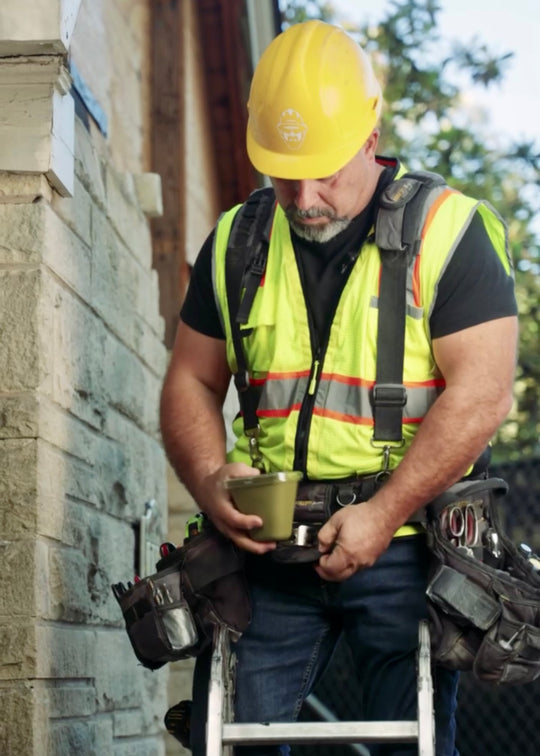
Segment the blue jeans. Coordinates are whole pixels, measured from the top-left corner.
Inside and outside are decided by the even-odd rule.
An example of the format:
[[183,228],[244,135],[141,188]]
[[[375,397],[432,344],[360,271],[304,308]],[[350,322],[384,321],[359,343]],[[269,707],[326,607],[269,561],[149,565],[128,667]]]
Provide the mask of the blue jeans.
[[[276,565],[267,557],[248,557],[247,568],[252,590],[253,621],[236,646],[237,661],[235,719],[239,722],[288,722],[296,720],[303,702],[323,672],[342,632],[350,648],[354,661],[354,671],[362,686],[362,709],[358,717],[367,720],[415,720],[417,715],[416,653],[418,646],[418,623],[426,614],[427,548],[422,535],[395,539],[374,566],[340,583],[323,582],[309,565]],[[454,745],[457,674],[437,667],[434,674],[437,756],[458,756]],[[194,681],[194,708],[192,716],[192,743],[194,756],[204,755],[204,732],[208,659],[201,658],[197,663]],[[371,756],[411,756],[418,751],[416,744],[375,744],[370,746]],[[244,756],[274,756],[287,751],[274,746],[243,746],[235,750]]]

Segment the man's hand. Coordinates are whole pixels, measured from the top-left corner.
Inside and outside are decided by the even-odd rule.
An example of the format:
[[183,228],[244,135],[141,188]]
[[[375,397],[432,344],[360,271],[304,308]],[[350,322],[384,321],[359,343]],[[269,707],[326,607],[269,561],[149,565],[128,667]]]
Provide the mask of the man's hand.
[[375,506],[370,501],[347,506],[335,513],[319,531],[319,550],[324,553],[315,569],[321,578],[330,581],[344,581],[359,570],[372,566],[381,554],[386,550],[397,528],[392,524],[385,524]]
[[242,463],[228,463],[219,468],[212,474],[206,477],[203,484],[204,492],[204,499],[202,503],[204,510],[217,528],[240,548],[256,554],[263,554],[276,548],[276,542],[257,542],[250,537],[249,532],[252,528],[260,527],[263,523],[259,516],[242,514],[235,508],[232,500],[225,487],[225,480],[232,478],[258,475],[261,471]]

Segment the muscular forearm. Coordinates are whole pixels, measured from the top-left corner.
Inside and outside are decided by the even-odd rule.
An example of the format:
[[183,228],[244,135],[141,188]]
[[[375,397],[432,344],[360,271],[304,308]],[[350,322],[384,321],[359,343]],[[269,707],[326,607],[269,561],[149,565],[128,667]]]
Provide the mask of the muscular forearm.
[[379,509],[381,516],[388,518],[389,528],[401,525],[417,510],[462,477],[481,453],[510,409],[511,397],[510,393],[483,401],[481,390],[475,395],[456,387],[441,394],[426,416],[409,450],[387,483],[372,500]]
[[221,410],[221,396],[189,375],[169,375],[163,386],[160,409],[160,419],[163,442],[168,457],[175,471],[197,502],[202,507],[204,480],[225,463],[225,450],[226,446],[224,425]]

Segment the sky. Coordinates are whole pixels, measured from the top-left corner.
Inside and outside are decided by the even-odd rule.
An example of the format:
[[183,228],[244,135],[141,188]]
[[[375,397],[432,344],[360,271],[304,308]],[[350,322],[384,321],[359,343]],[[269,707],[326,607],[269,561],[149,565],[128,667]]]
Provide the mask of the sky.
[[[492,52],[499,54],[513,52],[514,56],[509,62],[502,84],[490,87],[486,92],[481,86],[461,93],[465,101],[485,107],[488,113],[487,128],[504,141],[508,139],[535,139],[540,145],[540,0],[513,0],[509,3],[492,0],[438,0],[441,10],[438,16],[438,27],[442,38],[466,42],[475,37],[487,45]],[[348,19],[364,24],[381,20],[392,7],[391,0],[332,0],[332,5]]]

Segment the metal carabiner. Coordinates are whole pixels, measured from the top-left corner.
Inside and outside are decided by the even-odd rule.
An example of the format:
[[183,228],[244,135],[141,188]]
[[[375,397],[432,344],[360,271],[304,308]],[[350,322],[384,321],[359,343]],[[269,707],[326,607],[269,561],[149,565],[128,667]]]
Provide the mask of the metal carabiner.
[[262,473],[266,472],[263,461],[263,458],[258,445],[258,439],[260,432],[260,427],[256,426],[255,428],[245,429],[245,434],[248,438],[249,444],[249,452],[252,466],[257,469]]
[[389,466],[391,447],[390,445],[385,445],[383,448],[383,466],[382,470],[377,473],[375,477],[376,484],[380,483],[390,477],[391,472]]

